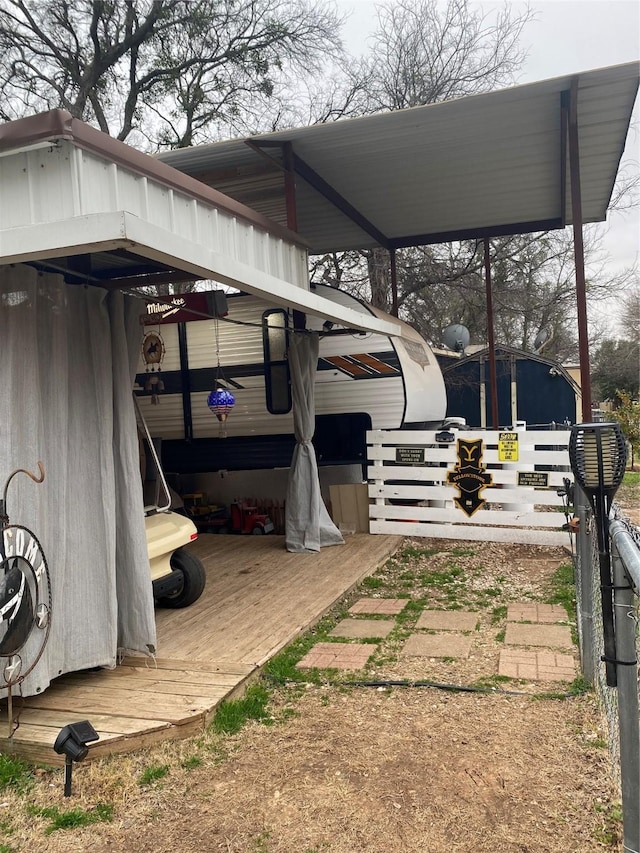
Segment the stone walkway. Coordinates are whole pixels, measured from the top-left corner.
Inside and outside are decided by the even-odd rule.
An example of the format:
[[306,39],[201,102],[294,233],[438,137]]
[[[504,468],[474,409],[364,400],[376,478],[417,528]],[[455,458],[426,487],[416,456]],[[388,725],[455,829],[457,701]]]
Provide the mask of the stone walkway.
[[[554,605],[525,602],[511,605],[508,609],[504,645],[500,652],[497,675],[532,681],[572,681],[577,675],[575,648],[564,608]],[[393,618],[376,619],[352,618],[369,615],[395,616],[402,612],[408,601],[404,599],[362,598],[349,609],[350,617],[342,620],[330,634],[338,639],[368,640],[368,643],[317,643],[297,665],[301,669],[319,667],[350,671],[361,669],[378,648],[377,642],[389,635],[396,623]],[[414,657],[437,658],[467,658],[471,652],[479,614],[467,611],[424,610],[416,623],[414,631],[405,642],[400,654]]]

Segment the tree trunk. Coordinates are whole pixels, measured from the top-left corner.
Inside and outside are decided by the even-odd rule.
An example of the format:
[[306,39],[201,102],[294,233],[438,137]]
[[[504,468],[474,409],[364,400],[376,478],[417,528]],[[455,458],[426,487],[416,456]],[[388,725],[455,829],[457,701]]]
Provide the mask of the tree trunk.
[[375,247],[367,253],[367,260],[368,270],[371,292],[371,304],[375,307],[387,312],[390,310],[391,300],[391,287],[390,260],[388,251],[381,247]]

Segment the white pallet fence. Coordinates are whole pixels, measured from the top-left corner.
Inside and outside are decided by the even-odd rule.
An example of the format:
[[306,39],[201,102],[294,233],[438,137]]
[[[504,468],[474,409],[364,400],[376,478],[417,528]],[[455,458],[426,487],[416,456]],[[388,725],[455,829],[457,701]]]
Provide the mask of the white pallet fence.
[[[569,535],[564,529],[563,498],[556,492],[564,486],[564,478],[572,479],[568,454],[569,431],[517,431],[517,461],[502,461],[505,455],[514,460],[499,443],[506,430],[454,430],[455,440],[446,444],[436,442],[436,431],[375,430],[367,432],[370,532],[410,536],[547,545],[569,545]],[[486,502],[470,518],[453,500],[461,495],[456,486],[447,482],[447,473],[454,471],[458,458],[458,439],[484,442],[481,465],[492,478],[492,484],[481,491],[480,498]],[[546,475],[547,487],[518,485],[519,473],[530,477],[532,472]],[[407,464],[397,461],[416,451],[425,461]]]

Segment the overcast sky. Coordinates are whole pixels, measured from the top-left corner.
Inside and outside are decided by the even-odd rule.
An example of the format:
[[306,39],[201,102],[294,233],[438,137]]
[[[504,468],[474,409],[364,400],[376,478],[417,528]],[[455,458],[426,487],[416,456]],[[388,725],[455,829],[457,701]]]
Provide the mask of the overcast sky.
[[[640,0],[533,0],[529,4],[537,17],[523,30],[522,45],[529,53],[517,82],[526,83],[576,72],[640,60]],[[640,259],[640,210],[631,215],[611,214],[605,244],[616,266],[629,266]],[[367,36],[376,27],[376,0],[338,0],[337,5],[341,12],[351,14],[344,32],[347,49],[353,54],[367,49]],[[640,128],[629,132],[624,161],[640,169]],[[476,4],[486,11],[502,7],[502,3],[483,2]],[[514,1],[509,4],[517,12],[523,11],[527,4]],[[637,102],[634,120],[637,125],[640,108]]]

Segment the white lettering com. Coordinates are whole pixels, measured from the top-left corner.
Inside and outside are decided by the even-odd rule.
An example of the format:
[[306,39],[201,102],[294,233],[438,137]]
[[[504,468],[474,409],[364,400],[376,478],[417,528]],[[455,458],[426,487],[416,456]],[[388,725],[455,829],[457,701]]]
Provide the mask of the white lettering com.
[[40,553],[38,544],[35,539],[20,528],[16,530],[10,529],[4,531],[4,535],[5,553],[6,557],[20,556],[27,560],[31,565],[35,564],[37,558],[40,556],[40,566],[36,574],[44,572],[44,565]]

